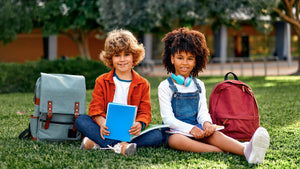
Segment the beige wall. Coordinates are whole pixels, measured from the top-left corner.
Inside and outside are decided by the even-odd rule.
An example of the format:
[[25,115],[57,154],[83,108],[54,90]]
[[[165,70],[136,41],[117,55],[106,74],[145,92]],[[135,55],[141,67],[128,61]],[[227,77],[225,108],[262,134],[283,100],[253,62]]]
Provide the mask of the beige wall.
[[[43,57],[43,39],[41,29],[35,29],[29,34],[24,33],[17,36],[17,39],[10,43],[3,46],[2,42],[0,42],[0,62],[13,62],[24,63],[27,61],[34,61],[38,60]],[[59,35],[57,38],[57,57],[59,58],[63,55],[69,57],[75,57],[79,55],[77,48],[73,41],[67,37],[63,35]],[[89,39],[89,47],[91,55],[91,59],[98,60],[98,56],[104,45],[104,39],[99,40],[95,38],[95,33]]]

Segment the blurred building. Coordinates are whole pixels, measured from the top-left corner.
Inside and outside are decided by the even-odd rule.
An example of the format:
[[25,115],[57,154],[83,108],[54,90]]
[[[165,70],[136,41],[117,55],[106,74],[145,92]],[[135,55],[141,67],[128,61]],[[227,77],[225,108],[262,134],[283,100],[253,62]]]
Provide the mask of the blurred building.
[[[75,44],[71,39],[64,35],[52,36],[43,39],[41,29],[35,29],[29,34],[25,34],[27,33],[17,35],[17,39],[12,42],[5,45],[5,47],[0,41],[0,62],[13,62],[24,63],[27,61],[34,61],[38,60],[42,58],[61,58],[74,57],[79,56],[78,50]],[[104,39],[97,39],[95,34],[93,34],[88,38],[89,47],[92,59],[97,60],[100,53],[104,46]]]
[[[297,37],[293,32],[288,24],[284,22],[275,22],[273,26],[273,30],[267,34],[264,34],[257,31],[252,25],[244,23],[240,29],[226,28],[228,27],[223,26],[216,32],[212,32],[211,26],[206,25],[202,26],[198,26],[194,28],[202,32],[206,36],[208,45],[211,53],[210,60],[221,61],[225,61],[229,58],[254,58],[273,57],[275,56],[282,60],[286,59],[292,55],[297,53]],[[42,37],[41,29],[35,29],[29,34],[19,34],[16,40],[4,46],[0,43],[0,62],[16,62],[23,63],[27,61],[33,61],[45,58],[55,59],[56,58],[75,57],[79,55],[76,45],[67,37],[63,35],[53,36],[46,38]],[[143,42],[146,47],[146,60],[151,60],[157,63],[161,63],[161,57],[163,46],[161,40],[163,36],[161,36],[154,34],[149,34],[143,37]],[[104,46],[105,39],[97,39],[95,33],[89,37],[89,47],[92,59],[98,60],[98,56]]]

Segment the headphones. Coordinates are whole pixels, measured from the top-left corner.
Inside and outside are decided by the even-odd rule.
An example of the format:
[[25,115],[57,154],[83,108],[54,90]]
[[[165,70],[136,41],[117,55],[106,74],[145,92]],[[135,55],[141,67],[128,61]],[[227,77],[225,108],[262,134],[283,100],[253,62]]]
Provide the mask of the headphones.
[[178,84],[183,85],[187,87],[191,84],[192,78],[191,74],[190,77],[185,78],[181,75],[176,76],[175,74],[171,73],[172,80],[173,78],[177,83]]

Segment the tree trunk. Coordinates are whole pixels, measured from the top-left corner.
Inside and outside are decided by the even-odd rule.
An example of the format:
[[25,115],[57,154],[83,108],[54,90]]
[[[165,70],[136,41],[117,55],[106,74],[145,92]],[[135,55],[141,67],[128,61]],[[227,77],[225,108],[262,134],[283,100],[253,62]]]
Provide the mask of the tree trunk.
[[88,43],[88,39],[90,32],[91,31],[74,30],[70,32],[62,32],[71,39],[75,44],[76,45],[79,52],[80,57],[84,58],[91,59]]
[[82,31],[79,30],[79,31],[74,32],[74,39],[75,37],[74,41],[79,51],[80,57],[86,58],[88,59],[92,58],[90,56],[90,53],[88,45],[88,34],[89,36],[88,32]]
[[88,46],[88,39],[86,38],[84,39],[80,39],[82,40],[75,41],[77,48],[78,48],[80,57],[87,58],[87,59],[91,59],[90,54],[90,52]]

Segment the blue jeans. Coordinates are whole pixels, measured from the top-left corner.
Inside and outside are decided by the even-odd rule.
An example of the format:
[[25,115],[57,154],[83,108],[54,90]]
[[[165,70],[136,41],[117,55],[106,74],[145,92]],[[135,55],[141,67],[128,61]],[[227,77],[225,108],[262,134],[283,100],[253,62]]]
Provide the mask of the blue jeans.
[[[116,140],[108,139],[103,140],[100,135],[100,127],[90,116],[86,115],[80,115],[75,121],[75,125],[76,129],[83,133],[85,136],[92,140],[97,144],[103,148],[107,148],[107,145],[113,146],[121,141]],[[136,143],[138,148],[139,147],[144,147],[151,146],[156,147],[161,145],[163,138],[161,130],[155,129],[136,138],[131,141],[130,143]]]

